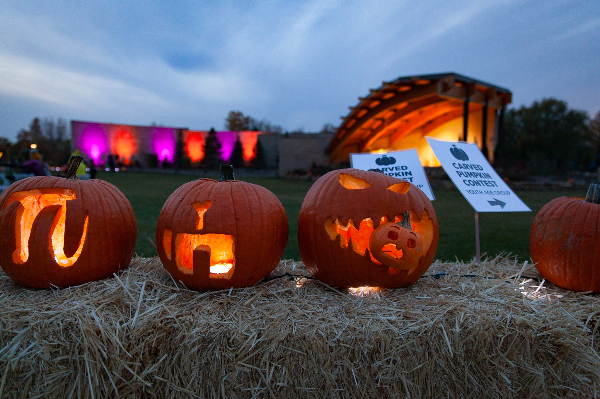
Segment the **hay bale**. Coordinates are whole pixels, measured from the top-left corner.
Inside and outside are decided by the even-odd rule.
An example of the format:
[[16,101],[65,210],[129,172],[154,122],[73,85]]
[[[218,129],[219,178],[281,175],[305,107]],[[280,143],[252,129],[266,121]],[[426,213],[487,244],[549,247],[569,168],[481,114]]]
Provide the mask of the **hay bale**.
[[598,296],[564,291],[544,283],[531,265],[502,256],[477,264],[435,262],[425,276],[408,289],[347,291],[332,288],[312,279],[302,264],[284,260],[268,278],[254,287],[216,292],[194,292],[174,282],[157,259],[135,258],[130,268],[117,277],[68,289],[36,290],[21,288],[0,271],[0,397],[179,397],[378,397],[440,397],[457,398],[480,397],[593,397],[600,382],[600,361],[597,342],[600,308]]

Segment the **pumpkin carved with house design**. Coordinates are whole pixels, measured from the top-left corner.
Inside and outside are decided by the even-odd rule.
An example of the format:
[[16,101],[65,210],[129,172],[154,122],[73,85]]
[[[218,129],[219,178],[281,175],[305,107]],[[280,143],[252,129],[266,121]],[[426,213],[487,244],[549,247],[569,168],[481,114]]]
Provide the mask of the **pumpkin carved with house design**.
[[76,173],[82,157],[72,157],[67,177],[37,176],[17,181],[0,194],[0,227],[4,233],[0,236],[0,264],[5,272],[17,283],[31,288],[66,287],[110,277],[117,271],[127,268],[132,258],[137,235],[136,220],[130,203],[116,187],[102,180],[77,180]]
[[246,287],[253,285],[268,275],[279,263],[287,242],[288,230],[287,215],[281,203],[273,193],[262,186],[235,180],[231,168],[223,164],[221,180],[200,179],[185,184],[172,193],[165,203],[159,216],[156,231],[157,248],[163,265],[175,280],[190,288],[205,290]]
[[410,285],[423,275],[433,261],[437,247],[439,236],[437,218],[431,202],[421,190],[411,183],[376,172],[353,169],[343,169],[327,173],[314,183],[305,198],[301,208],[298,225],[298,238],[301,255],[305,265],[312,274],[327,284],[343,287],[371,286],[384,288],[403,287]]

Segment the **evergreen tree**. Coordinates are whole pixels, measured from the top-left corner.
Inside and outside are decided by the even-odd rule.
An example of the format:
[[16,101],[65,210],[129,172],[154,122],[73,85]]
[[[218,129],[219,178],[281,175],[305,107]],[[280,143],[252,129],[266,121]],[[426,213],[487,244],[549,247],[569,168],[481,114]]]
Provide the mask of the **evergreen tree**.
[[252,159],[251,163],[253,168],[258,169],[263,169],[267,167],[266,160],[266,152],[260,140],[261,139],[258,139],[255,145],[254,150],[255,157]]
[[66,137],[68,132],[67,131],[67,124],[65,120],[61,118],[58,118],[55,129],[56,139],[58,142],[62,142],[62,141],[67,139]]
[[218,169],[223,162],[221,154],[221,144],[218,140],[216,132],[213,127],[211,128],[206,138],[204,146],[204,157],[202,161],[202,166],[207,169]]
[[245,167],[245,163],[242,143],[240,139],[239,134],[238,136],[235,145],[230,158],[229,163],[235,168],[241,168]]
[[180,129],[178,129],[176,135],[175,157],[176,169],[189,169],[189,163],[185,159],[183,137],[183,131]]
[[[600,154],[600,112],[599,110],[591,121],[590,120],[589,126],[591,134],[592,139],[595,145],[595,152],[596,154]],[[600,167],[600,165],[597,166]]]

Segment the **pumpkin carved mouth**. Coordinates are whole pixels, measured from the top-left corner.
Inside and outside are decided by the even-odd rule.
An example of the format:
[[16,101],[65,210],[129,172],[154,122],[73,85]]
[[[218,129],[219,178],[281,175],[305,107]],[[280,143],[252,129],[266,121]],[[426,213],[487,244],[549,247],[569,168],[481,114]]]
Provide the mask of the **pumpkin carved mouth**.
[[399,259],[403,257],[403,252],[401,248],[397,248],[396,244],[390,243],[388,243],[383,246],[381,250],[383,252],[389,256]]
[[[405,221],[414,233],[399,247],[397,242],[402,234],[403,227],[387,229],[387,225],[400,224],[404,218],[403,214],[395,215],[393,222],[389,221],[387,216],[382,216],[375,223],[372,218],[362,219],[358,224],[358,229],[351,218],[345,226],[341,221],[339,217],[326,219],[324,227],[330,239],[334,241],[339,236],[340,247],[345,248],[351,245],[353,251],[364,257],[368,251],[371,260],[375,265],[388,266],[390,274],[396,274],[403,270],[407,270],[410,275],[418,265],[418,260],[422,254],[426,254],[433,240],[433,222],[425,209],[420,220],[414,210],[406,213],[409,219]],[[379,248],[373,250],[371,241],[374,232],[385,225],[387,230],[383,233],[389,242],[384,244]],[[410,260],[406,258],[406,250],[418,249],[419,254],[414,265],[413,254]],[[379,252],[383,256],[374,257],[373,252]],[[404,258],[402,263],[392,261]]]

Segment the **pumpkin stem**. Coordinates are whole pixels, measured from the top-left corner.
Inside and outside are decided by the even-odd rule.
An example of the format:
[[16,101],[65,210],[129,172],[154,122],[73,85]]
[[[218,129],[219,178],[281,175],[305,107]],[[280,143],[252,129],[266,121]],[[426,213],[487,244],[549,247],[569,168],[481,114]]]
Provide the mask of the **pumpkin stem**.
[[380,169],[369,169],[368,171],[380,173],[385,173]]
[[589,187],[585,200],[585,202],[589,202],[595,204],[600,204],[600,184],[595,183],[591,183]]
[[83,157],[76,155],[70,157],[68,164],[68,168],[66,176],[67,179],[78,180],[78,178],[76,174],[78,169],[80,165],[83,160]]
[[233,166],[228,164],[221,164],[220,167],[220,181],[222,181],[235,180],[233,170]]
[[396,223],[401,226],[410,230],[412,230],[412,227],[410,221],[410,216],[409,211],[407,211],[403,214],[403,218],[400,222]]

